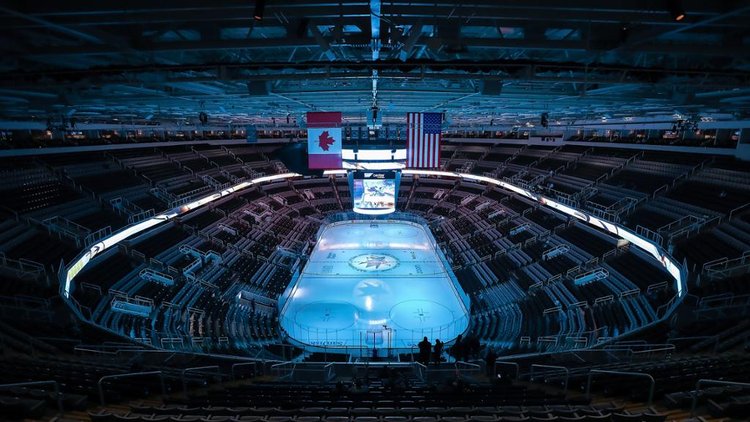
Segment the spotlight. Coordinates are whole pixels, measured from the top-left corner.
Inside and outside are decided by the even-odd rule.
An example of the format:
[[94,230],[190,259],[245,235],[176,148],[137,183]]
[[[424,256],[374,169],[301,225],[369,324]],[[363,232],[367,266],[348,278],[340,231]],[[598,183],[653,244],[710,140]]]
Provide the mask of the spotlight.
[[265,0],[256,0],[255,5],[253,16],[256,21],[262,21],[263,19],[264,10],[265,6]]
[[630,35],[630,25],[626,23],[621,26],[620,33],[620,42],[623,43],[627,42],[628,39]]
[[668,10],[670,14],[674,21],[679,22],[683,21],[686,16],[686,14],[682,4],[682,0],[668,0],[667,2]]

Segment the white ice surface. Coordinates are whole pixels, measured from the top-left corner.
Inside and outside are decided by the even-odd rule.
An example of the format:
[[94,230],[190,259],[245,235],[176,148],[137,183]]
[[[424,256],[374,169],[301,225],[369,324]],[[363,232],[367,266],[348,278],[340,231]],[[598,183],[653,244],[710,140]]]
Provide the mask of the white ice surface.
[[405,222],[380,223],[373,225],[368,222],[351,222],[328,226],[324,231],[309,258],[281,314],[281,326],[295,340],[305,344],[321,346],[378,347],[406,348],[418,343],[425,335],[431,340],[451,341],[468,327],[467,311],[458,296],[446,271],[422,226]]

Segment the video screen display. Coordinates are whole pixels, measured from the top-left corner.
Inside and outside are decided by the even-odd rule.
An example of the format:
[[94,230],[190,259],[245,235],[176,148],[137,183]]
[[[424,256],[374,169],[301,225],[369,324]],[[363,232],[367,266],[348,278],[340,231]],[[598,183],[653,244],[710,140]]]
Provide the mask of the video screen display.
[[358,213],[365,214],[387,214],[395,211],[398,176],[395,172],[368,172],[356,171],[351,173],[351,185],[353,201],[353,210]]

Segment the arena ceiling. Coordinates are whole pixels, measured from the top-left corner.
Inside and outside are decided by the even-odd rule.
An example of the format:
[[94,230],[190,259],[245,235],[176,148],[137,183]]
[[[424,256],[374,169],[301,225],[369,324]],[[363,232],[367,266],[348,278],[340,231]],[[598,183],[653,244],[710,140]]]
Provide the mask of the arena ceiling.
[[0,33],[0,120],[41,120],[65,116],[84,121],[197,121],[199,111],[207,112],[212,122],[292,122],[308,110],[344,111],[350,120],[361,120],[374,105],[386,122],[402,122],[407,111],[445,111],[453,125],[523,124],[547,112],[554,123],[585,119],[670,117],[676,114],[735,119],[750,117],[750,1],[658,0],[550,0],[390,1],[222,0],[102,1],[68,0],[51,2],[5,1],[0,7],[3,29]]

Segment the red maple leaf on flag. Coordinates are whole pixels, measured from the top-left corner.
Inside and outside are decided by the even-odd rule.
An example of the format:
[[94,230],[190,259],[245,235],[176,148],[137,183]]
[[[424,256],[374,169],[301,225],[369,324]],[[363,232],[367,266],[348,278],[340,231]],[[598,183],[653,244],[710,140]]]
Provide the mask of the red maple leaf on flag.
[[327,151],[329,150],[329,147],[335,143],[335,139],[330,136],[328,132],[329,131],[323,131],[320,135],[318,139],[319,145],[322,150]]

